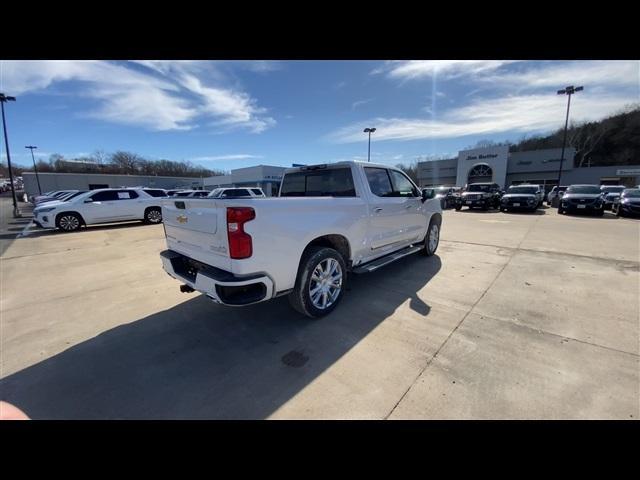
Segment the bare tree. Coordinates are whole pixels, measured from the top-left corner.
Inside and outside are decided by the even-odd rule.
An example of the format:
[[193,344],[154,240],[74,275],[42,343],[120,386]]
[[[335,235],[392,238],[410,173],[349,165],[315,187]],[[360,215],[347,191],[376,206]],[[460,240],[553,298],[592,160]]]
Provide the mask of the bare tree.
[[575,129],[575,131],[571,136],[569,143],[576,151],[576,158],[579,158],[577,167],[583,167],[592,152],[596,149],[603,138],[609,131],[611,128],[611,123],[606,121],[596,122],[585,124],[580,127]]
[[140,162],[142,158],[136,154],[124,151],[118,151],[111,155],[110,163],[117,167],[122,173],[127,174],[133,174],[138,173],[138,167]]

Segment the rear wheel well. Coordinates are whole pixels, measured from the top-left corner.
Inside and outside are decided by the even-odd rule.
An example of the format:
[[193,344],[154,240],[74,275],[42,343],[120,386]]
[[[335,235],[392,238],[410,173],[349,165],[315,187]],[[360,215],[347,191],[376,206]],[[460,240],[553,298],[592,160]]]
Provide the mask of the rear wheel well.
[[60,217],[65,215],[72,214],[78,216],[81,224],[86,226],[86,223],[83,217],[79,212],[73,211],[65,211],[57,214],[56,213],[54,224],[58,225],[57,224]]
[[331,248],[339,252],[343,257],[345,264],[349,264],[351,253],[349,242],[346,237],[338,234],[329,234],[314,239],[306,246],[302,256],[303,258],[310,247],[326,247]]

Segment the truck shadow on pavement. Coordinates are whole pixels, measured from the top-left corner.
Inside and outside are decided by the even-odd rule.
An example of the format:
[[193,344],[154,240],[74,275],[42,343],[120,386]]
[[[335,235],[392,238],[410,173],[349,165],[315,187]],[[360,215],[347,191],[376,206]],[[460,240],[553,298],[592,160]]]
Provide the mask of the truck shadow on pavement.
[[0,380],[0,395],[2,399],[16,405],[34,419],[264,419],[277,410],[342,357],[409,299],[409,307],[430,323],[430,307],[416,295],[442,267],[438,255],[428,258],[415,253],[371,274],[353,276],[341,304],[328,316],[319,320],[308,319],[293,311],[284,297],[269,302],[241,308],[221,307],[198,295],[169,309],[111,329],[43,361]]

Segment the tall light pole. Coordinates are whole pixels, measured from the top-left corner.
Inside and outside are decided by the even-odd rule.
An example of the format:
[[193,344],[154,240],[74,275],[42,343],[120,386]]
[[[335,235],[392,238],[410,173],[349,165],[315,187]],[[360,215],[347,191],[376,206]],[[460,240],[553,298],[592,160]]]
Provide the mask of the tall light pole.
[[36,176],[38,187],[39,195],[42,195],[41,187],[40,185],[38,173],[34,155],[33,150],[39,148],[36,146],[25,146],[25,148],[30,149],[34,166],[34,171]]
[[571,86],[567,86],[566,88],[557,91],[557,95],[567,95],[568,99],[566,115],[564,132],[559,171],[558,174],[558,188],[560,187],[561,183],[562,167],[563,165],[567,134],[569,113],[570,105],[571,95],[578,91],[582,91],[584,87],[583,86],[577,87]]
[[376,128],[365,128],[364,131],[364,133],[368,133],[368,162],[370,162],[370,149],[371,133],[375,132],[376,130]]
[[7,158],[7,163],[8,167],[11,186],[12,195],[13,203],[13,218],[19,218],[20,214],[18,209],[13,178],[10,155],[5,116],[4,107],[5,102],[11,101],[15,101],[17,99],[11,96],[7,96],[3,93],[0,93],[0,102],[1,108],[5,142]]

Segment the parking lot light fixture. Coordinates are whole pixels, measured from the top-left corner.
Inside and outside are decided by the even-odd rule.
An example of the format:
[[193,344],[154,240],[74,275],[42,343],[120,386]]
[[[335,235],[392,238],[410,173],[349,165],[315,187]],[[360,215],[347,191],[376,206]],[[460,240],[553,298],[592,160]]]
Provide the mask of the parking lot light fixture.
[[364,129],[364,133],[368,133],[368,162],[370,162],[370,151],[371,133],[372,133],[376,131],[376,128],[374,127],[370,128],[366,128]]
[[5,143],[7,159],[7,164],[9,173],[9,177],[11,185],[12,196],[13,204],[13,218],[19,218],[20,214],[18,209],[13,176],[11,162],[6,123],[4,107],[4,104],[9,101],[14,101],[17,99],[12,96],[8,96],[3,93],[0,93],[0,103],[1,109]]
[[31,146],[25,146],[25,148],[30,149],[34,166],[34,170],[36,177],[38,188],[39,195],[42,195],[41,186],[39,180],[39,178],[36,164],[35,159],[33,152],[33,150],[38,148],[37,146],[33,146],[29,145]]
[[561,154],[560,165],[558,175],[558,188],[561,184],[562,169],[566,144],[566,140],[568,127],[568,122],[570,105],[571,95],[584,89],[583,86],[576,87],[572,86],[568,86],[563,89],[557,91],[557,95],[567,95],[568,99],[566,115],[564,131],[562,149]]

